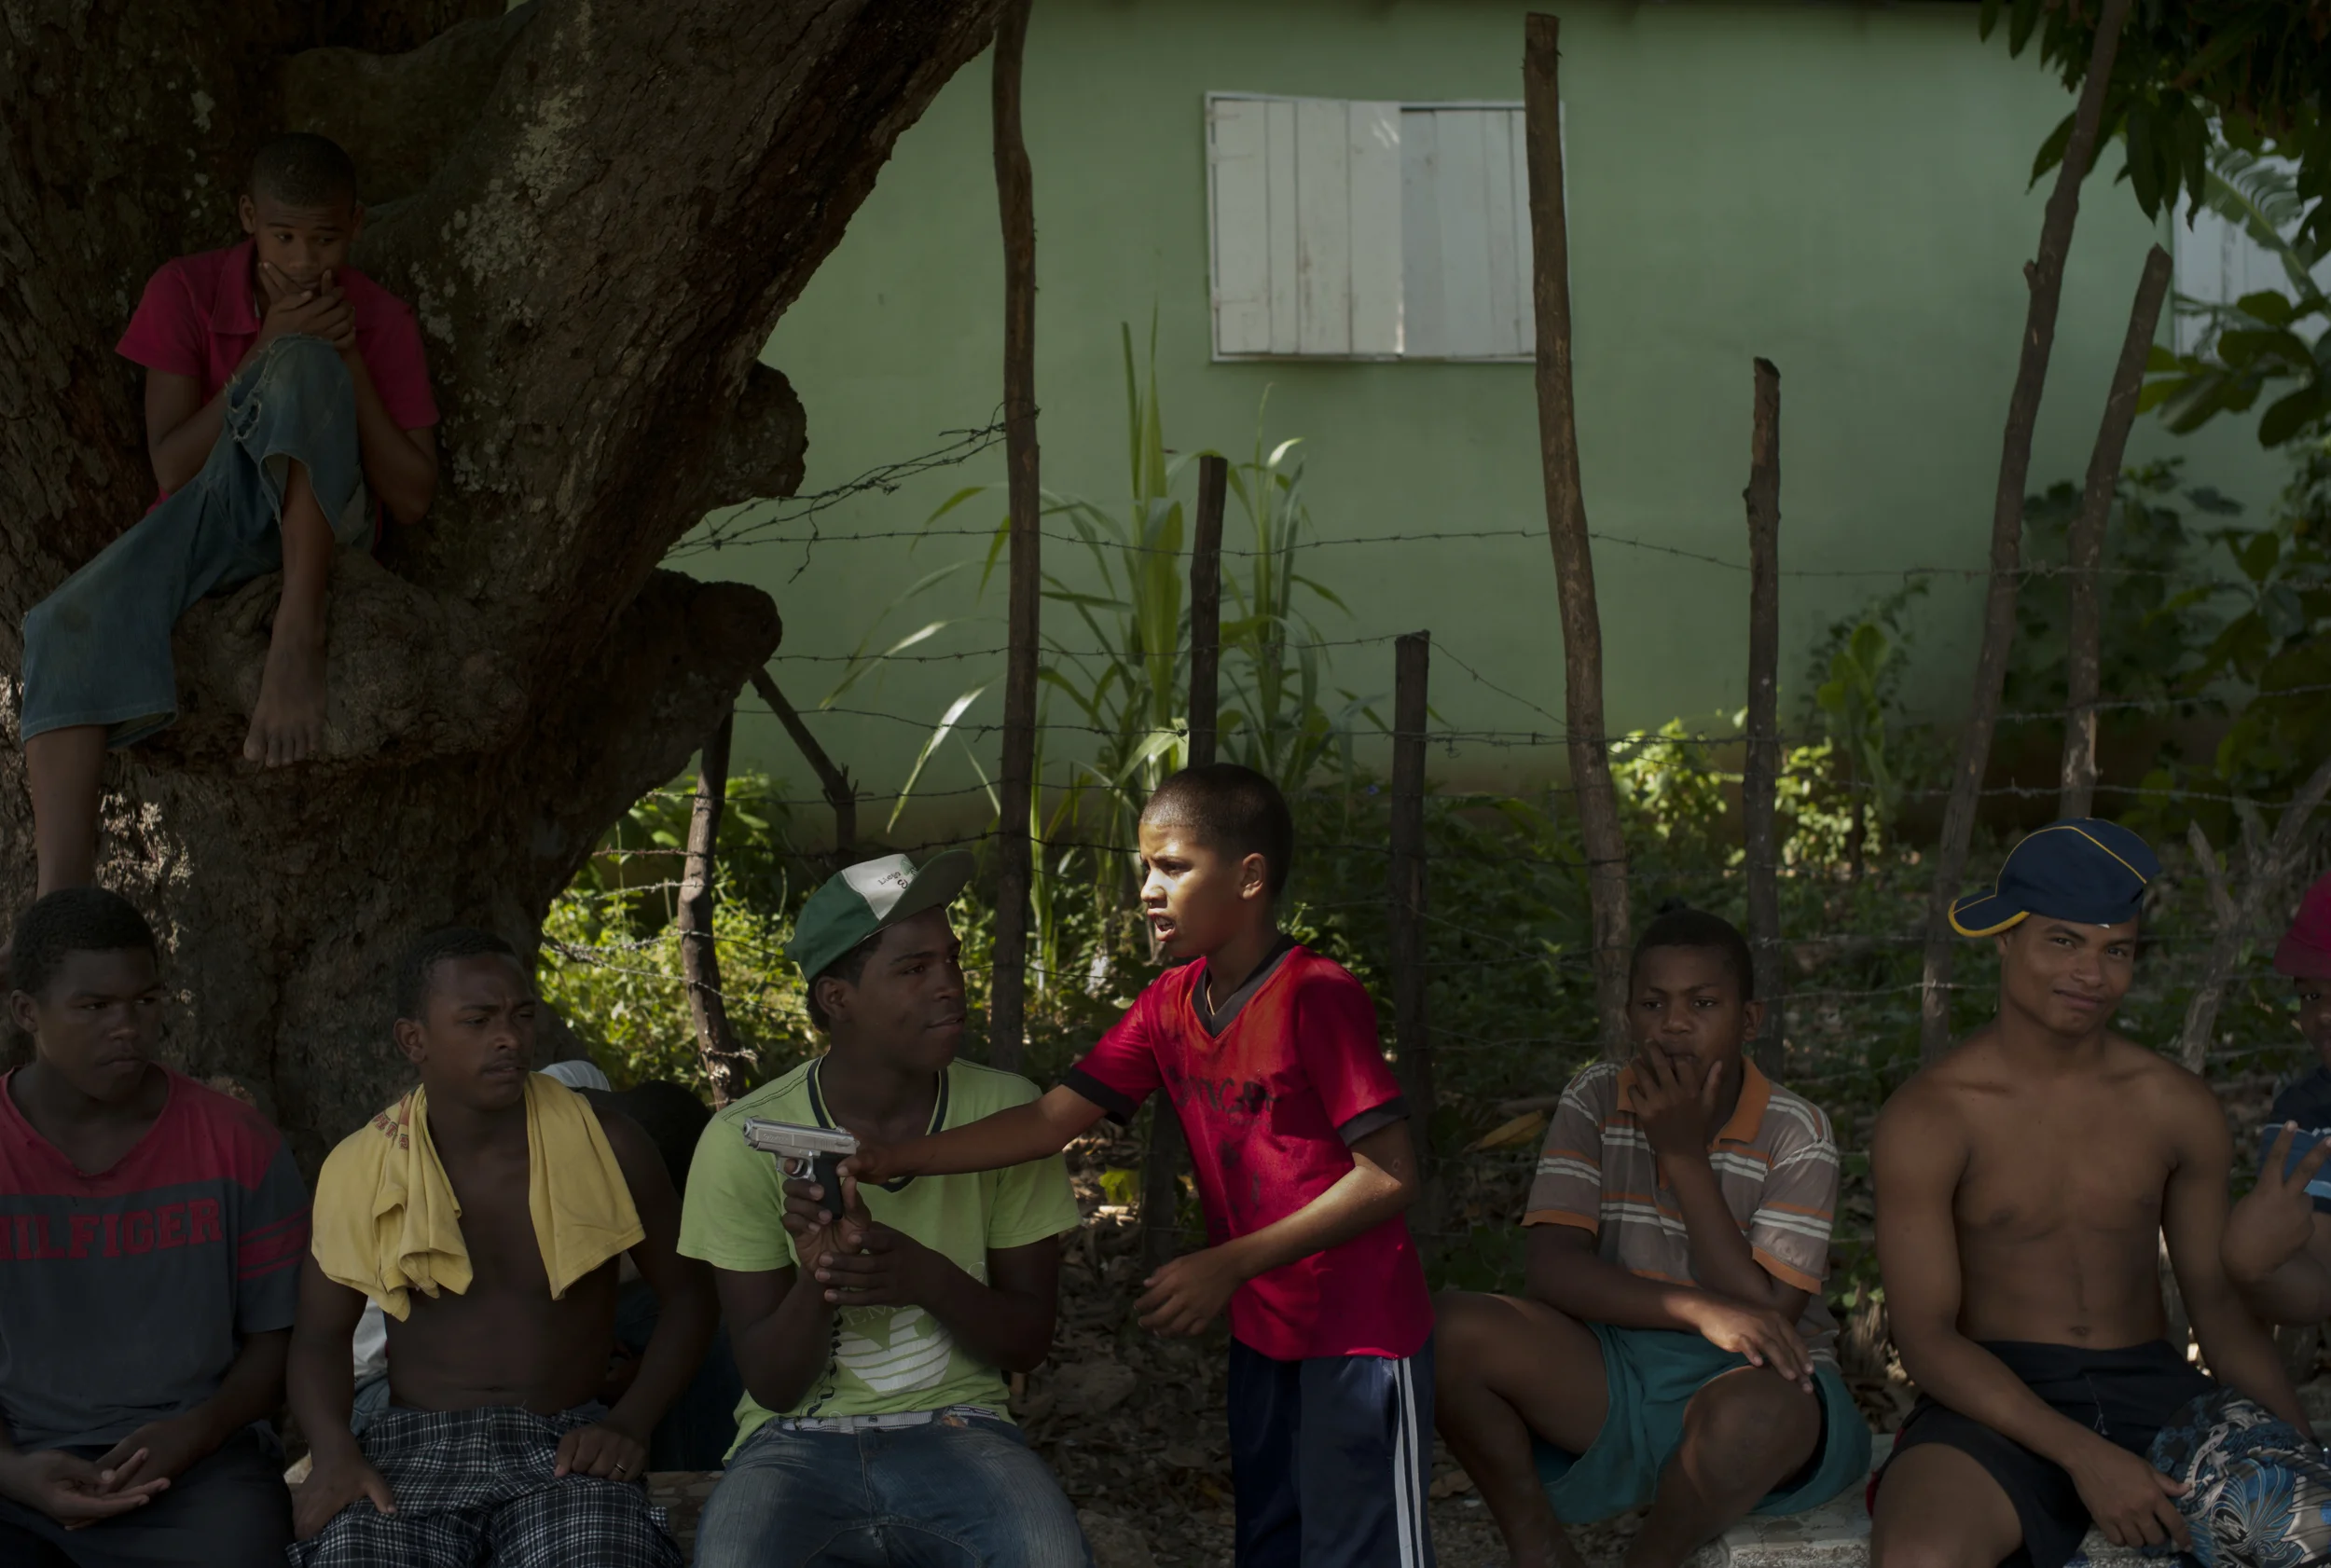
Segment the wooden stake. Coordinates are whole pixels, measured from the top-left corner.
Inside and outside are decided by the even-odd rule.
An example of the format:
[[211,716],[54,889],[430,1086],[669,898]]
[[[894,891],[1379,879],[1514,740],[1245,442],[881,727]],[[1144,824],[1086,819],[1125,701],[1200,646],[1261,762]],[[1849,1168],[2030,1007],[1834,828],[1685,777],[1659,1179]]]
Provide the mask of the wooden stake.
[[2067,697],[2059,818],[2091,816],[2097,775],[2096,735],[2101,685],[2102,555],[2108,518],[2161,308],[2171,281],[2172,264],[2169,253],[2155,244],[2146,256],[2086,477],[2081,507],[2068,532],[2067,556],[2070,598],[2066,667]]
[[[1217,453],[1200,456],[1198,495],[1190,570],[1191,637],[1188,765],[1195,768],[1214,763],[1218,745],[1221,581],[1220,555],[1227,487],[1227,460]],[[1162,1093],[1152,1098],[1149,1140],[1143,1164],[1141,1251],[1146,1268],[1155,1269],[1175,1256],[1180,1174],[1185,1163],[1186,1143],[1173,1107]]]
[[1763,1002],[1763,1021],[1754,1047],[1758,1063],[1769,1075],[1781,1076],[1785,1066],[1785,970],[1778,888],[1777,787],[1782,758],[1777,712],[1777,662],[1779,654],[1778,558],[1780,375],[1769,360],[1755,360],[1751,475],[1745,493],[1751,580],[1746,719],[1747,745],[1743,785],[1749,930],[1756,996]]
[[1564,647],[1567,749],[1588,873],[1597,1004],[1605,1051],[1615,1057],[1626,1052],[1626,983],[1631,937],[1626,852],[1610,770],[1603,702],[1602,655],[1593,562],[1582,495],[1576,430],[1559,98],[1559,19],[1532,13],[1525,23],[1524,93],[1537,341],[1536,372],[1543,472]]
[[733,708],[703,745],[689,825],[678,911],[682,960],[699,1054],[720,1107],[749,1090],[752,1054],[739,1046],[725,1011],[714,936],[714,887],[719,827],[723,817],[734,721]]
[[749,677],[754,689],[779,719],[819,778],[822,794],[834,813],[834,866],[838,868],[852,863],[857,839],[855,791],[846,770],[834,763],[765,667],[756,667]]
[[2047,205],[2036,258],[2024,268],[2030,298],[2018,370],[2007,413],[1991,534],[1990,575],[1969,711],[1959,750],[1939,844],[1936,849],[1924,959],[1921,1031],[1922,1056],[1932,1061],[1951,1043],[1950,987],[1957,941],[1948,915],[1964,875],[1993,735],[2015,621],[2024,500],[2034,428],[2051,351],[2065,262],[2078,209],[2081,181],[2091,164],[2103,103],[2130,0],[2105,0],[2058,181]]
[[1219,712],[1221,545],[1226,499],[1228,462],[1221,454],[1206,453],[1199,458],[1199,487],[1190,572],[1191,604],[1191,646],[1188,766],[1207,766],[1216,761]]
[[2331,790],[2331,759],[2324,760],[2293,796],[2270,837],[2260,844],[2254,818],[2244,823],[2246,878],[2239,898],[2230,897],[2216,866],[2214,851],[2198,822],[2189,824],[2188,839],[2209,887],[2218,921],[2200,977],[2191,997],[2181,1037],[2181,1057],[2188,1069],[2200,1073],[2207,1057],[2225,988],[2240,960],[2242,948],[2269,903],[2300,864],[2308,824]]
[[989,1011],[989,1063],[1006,1070],[1018,1070],[1025,1034],[1028,923],[1032,873],[1029,831],[1034,796],[1035,711],[1041,589],[1040,550],[1041,492],[1034,372],[1036,273],[1031,168],[1021,127],[1021,81],[1030,0],[1007,0],[999,20],[992,66],[993,148],[1005,263],[1003,398],[1009,514],[1008,651],[999,798],[997,903]]
[[1424,818],[1429,633],[1419,631],[1397,639],[1389,837],[1390,858],[1390,959],[1397,1065],[1419,1162],[1428,1187],[1434,1174],[1429,1132],[1437,1101],[1428,1010],[1425,928],[1427,878]]

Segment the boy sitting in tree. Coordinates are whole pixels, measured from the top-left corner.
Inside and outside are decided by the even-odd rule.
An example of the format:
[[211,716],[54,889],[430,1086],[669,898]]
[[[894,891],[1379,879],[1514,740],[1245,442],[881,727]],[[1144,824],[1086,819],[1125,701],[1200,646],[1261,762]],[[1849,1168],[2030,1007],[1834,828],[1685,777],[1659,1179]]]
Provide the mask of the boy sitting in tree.
[[[314,1249],[304,1269],[289,1372],[290,1405],[312,1445],[313,1470],[297,1498],[295,1565],[318,1568],[680,1568],[681,1553],[641,1490],[650,1432],[696,1372],[718,1313],[708,1272],[675,1252],[680,1205],[657,1150],[638,1125],[533,1069],[536,1002],[531,980],[507,943],[488,932],[454,927],[422,937],[398,965],[396,1041],[421,1076],[421,1087],[338,1145],[318,1178]],[[618,1259],[628,1251],[659,1298],[658,1324],[627,1391],[611,1410],[597,1401],[614,1341]],[[356,1440],[348,1431],[353,1390],[350,1340],[369,1298],[387,1314],[391,1404]]]
[[1570,1081],[1553,1116],[1528,1202],[1527,1295],[1518,1298],[1455,1293],[1441,1298],[1440,1428],[1489,1504],[1517,1565],[1578,1564],[1561,1527],[1651,1506],[1627,1558],[1631,1568],[1673,1568],[1747,1513],[1787,1514],[1818,1506],[1864,1477],[1869,1437],[1834,1362],[1835,1326],[1822,1297],[1840,1169],[1829,1121],[1817,1107],[1768,1080],[1743,1052],[1761,1023],[1746,942],[1725,919],[1678,908],[1657,916],[1635,945],[1630,984],[1631,1065],[1597,1063]]
[[42,893],[92,883],[103,756],[167,728],[178,712],[171,635],[181,615],[202,597],[279,570],[284,577],[258,697],[242,752],[269,767],[303,760],[319,745],[325,715],[326,593],[334,548],[373,542],[376,504],[397,523],[413,524],[428,510],[437,480],[434,406],[415,317],[407,306],[346,264],[364,220],[348,155],[320,135],[283,135],[258,150],[240,208],[244,242],[168,262],[151,280],[117,351],[145,368],[148,454],[162,495],[151,511],[26,615],[21,722]]
[[1079,1217],[1058,1155],[991,1173],[907,1178],[855,1191],[837,1220],[791,1212],[778,1160],[742,1141],[748,1118],[846,1130],[863,1141],[894,1140],[970,1121],[1036,1097],[1028,1080],[959,1058],[966,1014],[959,944],[945,911],[972,873],[972,857],[957,851],[916,867],[902,854],[851,865],[821,886],[805,904],[787,952],[807,979],[810,1019],[828,1040],[826,1052],[725,1107],[704,1130],[691,1170],[682,1246],[713,1265],[746,1389],[724,1476],[704,1508],[695,1547],[697,1568],[916,1568],[927,1564],[1090,1568],[1073,1506],[1007,1414],[1004,1373],[1030,1370],[1048,1355],[1057,1314],[1058,1239]]
[[[1125,1121],[1151,1093],[1165,1090],[1187,1135],[1211,1245],[1160,1268],[1138,1305],[1144,1326],[1166,1334],[1198,1335],[1228,1307],[1232,1332],[1229,1420],[1240,1568],[1406,1568],[1433,1561],[1425,1504],[1432,1399],[1431,1307],[1419,1259],[1401,1217],[1420,1189],[1402,1099],[1378,1046],[1374,1003],[1348,971],[1279,933],[1274,912],[1292,862],[1293,829],[1287,803],[1270,780],[1245,767],[1216,763],[1174,774],[1149,800],[1138,824],[1145,914],[1165,954],[1189,961],[1157,978],[1060,1086],[1030,1103],[909,1143],[862,1144],[841,1173],[862,1184],[1006,1167],[1056,1154],[1105,1115]],[[815,1189],[796,1189],[814,1209]]]
[[82,1568],[241,1568],[280,1559],[292,1526],[280,1445],[269,1423],[281,1406],[299,1263],[309,1234],[308,1197],[283,1137],[254,1109],[155,1063],[167,1004],[151,928],[132,906],[107,890],[76,887],[40,899],[15,928],[10,1003],[14,1025],[33,1038],[35,1060],[0,1080],[0,1562]]

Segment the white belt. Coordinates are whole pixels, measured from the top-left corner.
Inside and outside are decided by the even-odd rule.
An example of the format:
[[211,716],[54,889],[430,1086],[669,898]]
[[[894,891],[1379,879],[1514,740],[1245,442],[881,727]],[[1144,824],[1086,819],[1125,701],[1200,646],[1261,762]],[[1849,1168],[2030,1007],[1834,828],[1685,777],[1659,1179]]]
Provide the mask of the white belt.
[[943,1415],[990,1420],[1003,1419],[993,1409],[968,1405],[955,1405],[939,1410],[822,1417],[775,1417],[771,1424],[782,1430],[797,1432],[845,1433],[903,1429],[927,1425]]

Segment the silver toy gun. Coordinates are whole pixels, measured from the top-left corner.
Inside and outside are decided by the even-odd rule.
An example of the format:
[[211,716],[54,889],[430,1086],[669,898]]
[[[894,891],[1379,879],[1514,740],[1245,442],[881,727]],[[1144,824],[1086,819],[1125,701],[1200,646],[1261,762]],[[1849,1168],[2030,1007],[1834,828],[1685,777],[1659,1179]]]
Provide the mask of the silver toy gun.
[[810,1178],[823,1190],[823,1200],[837,1216],[841,1211],[841,1182],[837,1172],[840,1160],[856,1152],[858,1145],[853,1135],[835,1129],[749,1118],[743,1123],[743,1137],[751,1148],[777,1155],[788,1176]]

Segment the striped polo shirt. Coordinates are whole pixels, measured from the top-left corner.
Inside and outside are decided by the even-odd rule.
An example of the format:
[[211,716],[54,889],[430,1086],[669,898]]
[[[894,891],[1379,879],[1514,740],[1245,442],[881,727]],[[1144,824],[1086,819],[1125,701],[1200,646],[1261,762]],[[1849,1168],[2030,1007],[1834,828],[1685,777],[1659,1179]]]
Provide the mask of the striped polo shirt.
[[[1524,1224],[1567,1224],[1596,1233],[1598,1256],[1640,1275],[1676,1284],[1693,1284],[1689,1236],[1680,1206],[1626,1097],[1634,1069],[1607,1062],[1590,1066],[1569,1082],[1552,1121],[1527,1202]],[[1778,1281],[1811,1294],[1798,1327],[1816,1359],[1833,1363],[1837,1326],[1822,1297],[1841,1170],[1829,1119],[1811,1102],[1771,1080],[1746,1059],[1737,1107],[1709,1145],[1710,1162],[1727,1206],[1745,1234],[1758,1262]]]

